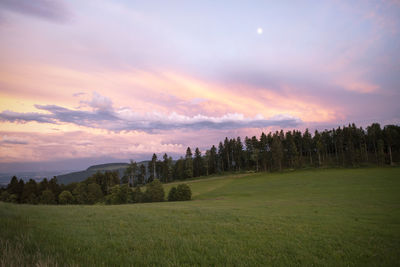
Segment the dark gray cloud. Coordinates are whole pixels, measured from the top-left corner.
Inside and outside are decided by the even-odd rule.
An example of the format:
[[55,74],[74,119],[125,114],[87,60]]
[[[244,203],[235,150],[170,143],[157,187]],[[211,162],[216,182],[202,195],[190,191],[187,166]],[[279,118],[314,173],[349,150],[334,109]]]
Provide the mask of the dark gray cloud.
[[0,121],[14,122],[18,122],[22,123],[34,121],[41,123],[56,123],[56,119],[55,121],[52,116],[47,114],[42,114],[33,112],[27,113],[22,113],[10,111],[7,110],[0,113]]
[[220,130],[246,128],[262,128],[271,126],[288,127],[294,127],[301,123],[301,119],[286,115],[281,115],[266,119],[260,115],[253,118],[246,118],[241,114],[233,113],[229,113],[219,117],[213,117],[202,115],[197,115],[192,117],[173,113],[167,115],[154,112],[143,114],[137,113],[127,108],[113,109],[111,100],[94,93],[92,101],[85,102],[92,110],[74,110],[55,105],[35,105],[36,108],[48,112],[46,113],[21,113],[10,111],[4,111],[0,113],[0,121],[17,122],[23,123],[34,121],[41,123],[49,123],[53,124],[68,123],[93,128],[104,129],[117,132],[122,131],[142,131],[150,133],[160,130],[187,129],[197,130],[204,129],[213,129]]
[[7,10],[18,13],[32,16],[56,22],[64,22],[68,21],[71,15],[70,12],[62,1],[50,0],[0,0],[0,7]]
[[9,144],[24,145],[30,143],[27,140],[15,137],[4,135],[0,140],[0,144]]

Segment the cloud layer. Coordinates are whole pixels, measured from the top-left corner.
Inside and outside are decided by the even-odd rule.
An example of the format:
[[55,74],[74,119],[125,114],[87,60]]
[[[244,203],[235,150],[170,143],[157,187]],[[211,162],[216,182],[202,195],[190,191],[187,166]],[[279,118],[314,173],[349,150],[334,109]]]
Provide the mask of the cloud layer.
[[4,144],[19,145],[25,145],[29,143],[26,139],[20,137],[16,137],[5,135],[4,134],[0,140],[0,144]]
[[32,1],[18,0],[0,0],[0,6],[10,11],[31,16],[37,17],[51,21],[58,22],[64,22],[68,20],[70,16],[69,12],[62,1],[58,0],[54,1],[50,0],[36,0]]
[[[114,108],[110,99],[95,92],[91,101],[81,101],[85,106],[75,109],[71,109],[55,105],[35,105],[36,108],[47,113],[32,112],[26,113],[10,111],[7,110],[0,113],[0,120],[4,122],[16,122],[23,123],[32,122],[56,124],[68,123],[91,128],[103,129],[117,132],[124,131],[143,131],[149,133],[159,130],[188,129],[194,130],[207,129],[220,129],[257,128],[263,128],[271,126],[288,127],[294,127],[300,124],[301,120],[298,118],[283,114],[266,119],[262,115],[258,115],[253,118],[246,118],[243,114],[235,113],[228,113],[222,116],[216,117],[202,115],[190,116],[183,115],[173,112],[169,114],[165,114],[154,112],[143,114],[138,113],[129,108]],[[84,109],[86,107],[90,109]]]

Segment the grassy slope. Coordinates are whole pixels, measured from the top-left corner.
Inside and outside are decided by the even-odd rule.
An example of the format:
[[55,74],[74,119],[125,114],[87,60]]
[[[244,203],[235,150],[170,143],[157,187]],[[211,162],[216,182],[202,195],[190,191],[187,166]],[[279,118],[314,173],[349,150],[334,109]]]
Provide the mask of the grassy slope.
[[175,203],[157,203],[111,206],[35,206],[0,203],[0,232],[2,261],[4,265],[31,263],[69,265],[169,265],[313,265],[330,266],[347,265],[398,265],[400,260],[400,168],[372,168],[367,169],[310,170],[276,174],[254,174],[246,176],[230,176],[188,182],[193,190],[195,201]]

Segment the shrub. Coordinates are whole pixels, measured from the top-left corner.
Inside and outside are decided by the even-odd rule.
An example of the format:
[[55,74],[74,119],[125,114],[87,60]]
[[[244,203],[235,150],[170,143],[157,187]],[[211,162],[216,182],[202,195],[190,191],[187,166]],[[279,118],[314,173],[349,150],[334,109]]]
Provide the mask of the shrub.
[[88,202],[87,186],[85,183],[81,182],[82,183],[78,183],[76,187],[73,189],[72,193],[74,197],[77,204],[87,204]]
[[73,204],[74,202],[74,198],[70,191],[65,190],[61,192],[58,198],[59,198],[59,203],[62,204]]
[[0,197],[0,200],[6,202],[8,202],[10,199],[10,195],[7,191],[3,191]]
[[26,203],[33,204],[38,204],[38,197],[35,195],[37,194],[31,193],[28,197],[26,201],[28,202]]
[[96,183],[90,183],[88,186],[88,202],[89,204],[93,204],[102,200],[103,198],[103,193],[100,186]]
[[132,202],[135,203],[139,203],[143,201],[143,193],[138,185],[134,190],[132,194]]
[[176,187],[172,187],[169,192],[168,197],[168,201],[177,201],[177,189]]
[[9,197],[8,202],[14,203],[18,203],[18,195],[16,194],[11,194]]
[[124,204],[128,203],[128,202],[131,197],[131,192],[132,192],[127,183],[122,185],[116,185],[111,188],[111,194],[107,195],[106,198],[106,204]]
[[156,179],[150,183],[146,185],[145,200],[147,202],[159,202],[164,201],[164,197],[165,195],[163,187],[161,183],[158,179]]
[[191,197],[192,193],[190,187],[186,184],[180,184],[177,186],[176,193],[176,200],[180,201],[184,201],[191,200]]
[[55,197],[52,191],[47,189],[43,191],[40,197],[40,203],[43,204],[56,204]]
[[168,201],[183,201],[190,200],[192,195],[190,187],[186,184],[181,184],[176,187],[172,187],[168,195]]

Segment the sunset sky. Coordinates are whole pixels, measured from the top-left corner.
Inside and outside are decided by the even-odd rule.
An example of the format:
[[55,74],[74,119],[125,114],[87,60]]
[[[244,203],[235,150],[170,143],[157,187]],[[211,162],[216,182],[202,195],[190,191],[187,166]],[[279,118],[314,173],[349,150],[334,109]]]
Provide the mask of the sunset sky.
[[187,147],[198,147],[203,151],[226,137],[251,136],[279,129],[328,129],[353,122],[364,127],[375,121],[382,124],[400,124],[400,0],[366,1],[333,0],[329,1],[151,1],[95,0],[91,1],[43,0],[30,1],[16,0],[0,0],[0,172],[19,170],[79,170],[95,164],[149,159],[152,153],[167,153],[175,158],[184,154]]

